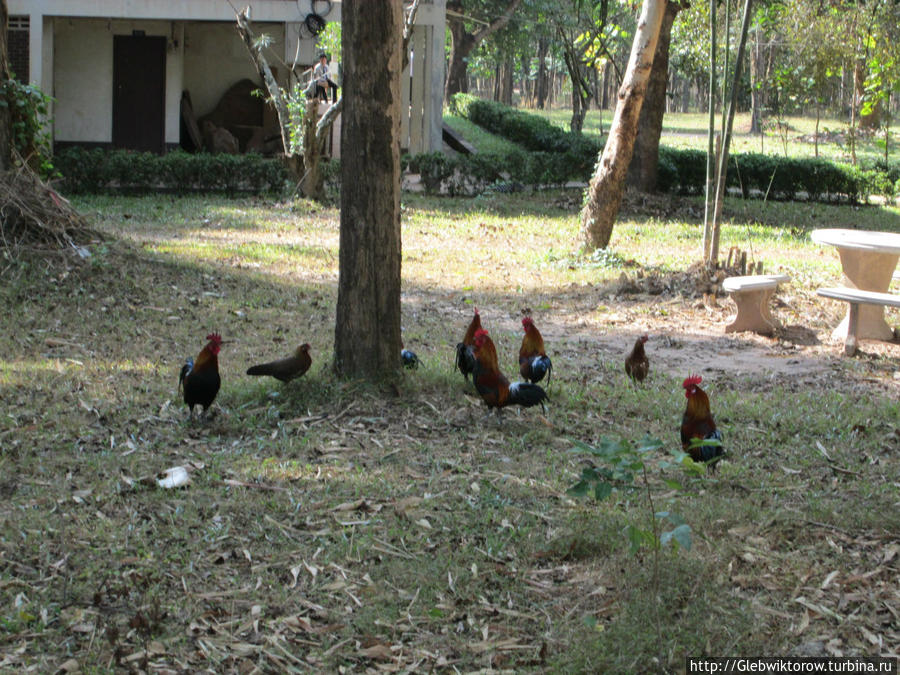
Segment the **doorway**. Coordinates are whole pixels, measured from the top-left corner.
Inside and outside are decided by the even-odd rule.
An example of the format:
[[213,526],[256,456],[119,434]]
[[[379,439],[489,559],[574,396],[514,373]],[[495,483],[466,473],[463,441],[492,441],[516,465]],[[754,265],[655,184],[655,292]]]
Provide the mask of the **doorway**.
[[112,138],[114,147],[142,151],[161,153],[165,150],[165,77],[166,37],[136,35],[126,36],[118,35],[114,37],[113,74],[113,129]]

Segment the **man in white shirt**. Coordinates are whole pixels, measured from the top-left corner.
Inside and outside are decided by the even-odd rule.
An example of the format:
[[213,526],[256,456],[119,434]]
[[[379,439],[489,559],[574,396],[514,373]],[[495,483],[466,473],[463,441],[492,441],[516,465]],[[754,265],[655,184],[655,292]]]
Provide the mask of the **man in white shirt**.
[[330,78],[329,66],[326,54],[322,53],[319,56],[319,63],[315,66],[313,75],[316,82],[316,96],[327,102],[328,98],[327,93],[327,88],[330,88],[332,92],[332,102],[336,102],[338,85]]

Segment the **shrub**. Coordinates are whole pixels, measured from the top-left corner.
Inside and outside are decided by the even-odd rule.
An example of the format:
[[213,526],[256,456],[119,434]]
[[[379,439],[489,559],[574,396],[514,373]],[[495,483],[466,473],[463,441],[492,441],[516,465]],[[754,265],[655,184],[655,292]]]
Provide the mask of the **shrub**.
[[177,192],[204,191],[235,193],[241,191],[277,193],[283,190],[288,179],[288,171],[280,159],[263,157],[255,154],[240,155],[174,152],[162,155],[121,150],[88,149],[73,147],[59,151],[55,156],[56,166],[62,176],[62,190],[74,193],[89,193],[102,191],[119,190],[142,192],[147,191],[168,190]]
[[[489,131],[513,141],[529,152],[512,161],[505,157],[498,163],[509,179],[535,186],[559,185],[571,180],[584,182],[590,179],[602,147],[602,140],[558,129],[541,116],[466,94],[456,94],[450,102],[450,110]],[[822,159],[790,158],[752,153],[730,155],[726,187],[738,189],[745,198],[756,196],[786,200],[804,197],[811,200],[856,202],[876,193],[890,198],[900,190],[900,163],[889,164],[881,160],[858,168]],[[661,146],[659,156],[657,190],[664,192],[676,192],[687,195],[704,193],[706,178],[706,152],[699,150],[666,148]],[[469,161],[462,161],[456,170],[469,171]]]

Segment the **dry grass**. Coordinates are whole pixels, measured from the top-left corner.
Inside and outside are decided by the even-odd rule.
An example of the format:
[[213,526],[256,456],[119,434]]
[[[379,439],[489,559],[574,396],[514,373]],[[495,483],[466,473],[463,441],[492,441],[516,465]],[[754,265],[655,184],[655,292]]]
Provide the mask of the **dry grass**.
[[[896,227],[896,211],[730,202],[725,240],[795,279],[780,295],[777,313],[789,327],[778,339],[722,335],[731,301],[712,305],[667,283],[697,255],[697,204],[667,200],[633,205],[615,231],[613,256],[587,258],[574,251],[579,195],[557,193],[454,201],[407,197],[404,209],[404,341],[424,363],[390,388],[334,380],[329,367],[336,295],[338,212],[327,207],[207,198],[95,198],[77,205],[110,240],[81,265],[29,257],[3,271],[0,297],[10,317],[0,334],[0,497],[0,668],[10,672],[88,671],[201,672],[469,672],[479,669],[554,672],[679,670],[686,655],[783,654],[802,645],[833,654],[898,654],[898,573],[898,345],[867,342],[859,359],[841,359],[827,335],[842,308],[815,297],[815,286],[839,279],[837,256],[808,242],[809,227],[850,221]],[[586,460],[568,452],[572,438],[594,443],[605,433],[636,439],[650,433],[674,448],[683,401],[679,383],[689,369],[703,373],[730,455],[715,476],[689,480],[680,492],[651,477],[656,500],[685,515],[695,532],[692,551],[665,552],[659,597],[652,596],[648,556],[628,556],[621,529],[646,517],[639,499],[625,491],[602,505],[566,496]],[[511,375],[523,311],[532,312],[555,362],[550,410],[508,414],[499,426],[452,367],[452,350],[477,304]],[[211,328],[223,333],[222,388],[212,420],[191,425],[174,389],[183,357],[196,354]],[[300,342],[312,343],[313,369],[287,386],[242,375],[251,361],[287,354]],[[642,388],[627,382],[621,363],[637,332],[650,331],[651,376]],[[661,293],[616,294],[622,274],[662,279]],[[191,483],[174,491],[155,487],[156,474],[175,465],[189,468]],[[660,609],[661,642],[652,622]]]

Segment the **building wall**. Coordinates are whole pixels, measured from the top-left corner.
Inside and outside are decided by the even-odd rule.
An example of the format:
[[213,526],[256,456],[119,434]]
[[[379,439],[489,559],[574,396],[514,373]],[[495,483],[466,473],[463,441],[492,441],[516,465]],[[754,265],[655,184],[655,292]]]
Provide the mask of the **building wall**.
[[131,35],[133,30],[143,30],[147,36],[165,36],[169,41],[166,63],[166,110],[165,135],[166,143],[179,143],[179,109],[180,105],[182,45],[175,46],[178,31],[173,22],[56,18],[54,24],[53,97],[57,100],[54,109],[54,141],[59,142],[112,143],[113,69],[113,35]]
[[[200,117],[210,112],[225,92],[236,82],[243,79],[249,79],[262,85],[260,78],[233,23],[187,22],[184,26],[184,73],[183,88],[189,92],[195,115]],[[284,67],[280,65],[284,47],[284,24],[253,24],[254,31],[257,35],[266,34],[273,40],[267,55],[270,65],[277,70],[277,77],[280,83],[284,78]]]

